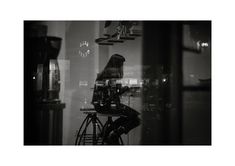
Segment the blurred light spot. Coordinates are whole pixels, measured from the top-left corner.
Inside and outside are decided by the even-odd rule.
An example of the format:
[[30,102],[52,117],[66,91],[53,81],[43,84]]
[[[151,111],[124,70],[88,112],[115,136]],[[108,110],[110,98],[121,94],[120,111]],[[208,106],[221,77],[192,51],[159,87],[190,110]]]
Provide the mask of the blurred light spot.
[[203,42],[202,44],[201,42],[201,47],[208,47],[208,43],[207,42]]
[[82,81],[79,81],[79,87],[82,86],[88,86],[88,81],[84,81],[86,80]]
[[134,85],[132,84],[137,84],[138,83],[137,79],[130,79],[129,82],[129,84]]
[[190,74],[189,76],[193,78],[194,76],[194,74]]

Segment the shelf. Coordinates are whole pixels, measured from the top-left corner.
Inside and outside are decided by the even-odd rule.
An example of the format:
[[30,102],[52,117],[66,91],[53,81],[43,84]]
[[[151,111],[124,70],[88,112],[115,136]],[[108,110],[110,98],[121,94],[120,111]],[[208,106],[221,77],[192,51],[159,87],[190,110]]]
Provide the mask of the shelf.
[[129,34],[129,36],[133,37],[131,36],[135,37],[139,37],[143,35],[140,34]]
[[115,45],[112,43],[97,43],[100,45]]
[[211,91],[211,86],[183,86],[182,89],[183,87],[183,91],[209,91],[207,92]]
[[40,109],[47,110],[61,110],[65,108],[65,103],[37,103],[36,105],[36,109],[37,107],[40,111]]
[[187,47],[183,47],[183,51],[194,52],[192,53],[200,54],[202,51],[195,48]]
[[108,42],[119,43],[123,43],[125,41],[121,40],[108,40]]
[[139,33],[133,33],[135,34],[130,34],[127,36],[121,36],[119,40],[117,37],[117,35],[113,34],[115,35],[104,34],[104,37],[102,37],[95,39],[95,42],[100,45],[114,45],[116,43],[123,43],[128,40],[135,40],[136,36],[137,37],[143,36]]
[[133,37],[129,37],[125,36],[127,37],[120,37],[120,39],[125,40],[135,40],[135,38]]

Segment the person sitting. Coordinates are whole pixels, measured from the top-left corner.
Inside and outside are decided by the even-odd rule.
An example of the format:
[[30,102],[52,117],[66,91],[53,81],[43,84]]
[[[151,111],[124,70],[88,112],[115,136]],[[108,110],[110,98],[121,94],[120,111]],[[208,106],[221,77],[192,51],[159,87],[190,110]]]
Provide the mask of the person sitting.
[[104,69],[97,77],[93,95],[92,102],[96,111],[101,114],[118,115],[119,117],[106,129],[104,141],[108,144],[113,145],[119,145],[119,138],[122,134],[126,134],[131,130],[136,127],[140,124],[139,113],[135,110],[126,105],[122,104],[120,101],[120,96],[129,90],[129,87],[125,86],[124,87],[117,81],[123,77],[123,64],[125,60],[123,56],[116,54],[111,56],[109,61]]

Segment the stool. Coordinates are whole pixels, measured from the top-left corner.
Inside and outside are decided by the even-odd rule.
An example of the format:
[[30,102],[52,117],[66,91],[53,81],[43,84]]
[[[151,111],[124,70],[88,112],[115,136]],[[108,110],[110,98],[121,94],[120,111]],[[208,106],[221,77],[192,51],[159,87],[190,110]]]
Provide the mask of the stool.
[[[102,144],[103,140],[101,136],[103,126],[100,120],[98,119],[97,114],[97,113],[94,108],[86,108],[84,109],[80,109],[81,112],[82,110],[84,114],[87,114],[86,118],[83,121],[78,131],[76,136],[75,145],[95,145]],[[92,132],[90,133],[89,134],[87,130],[90,124],[92,125]]]
[[[75,145],[105,145],[105,144],[104,140],[107,135],[106,132],[107,128],[113,123],[112,117],[118,117],[121,115],[105,114],[97,113],[94,108],[87,108],[83,109],[80,109],[81,112],[82,110],[84,114],[87,114],[86,118],[83,121],[78,131],[76,136]],[[108,117],[108,119],[104,125],[101,122],[97,116],[97,115],[104,116]],[[92,132],[90,133],[88,133],[87,129],[91,123],[92,127]],[[119,140],[119,144],[122,145],[123,145],[123,141],[120,135]]]

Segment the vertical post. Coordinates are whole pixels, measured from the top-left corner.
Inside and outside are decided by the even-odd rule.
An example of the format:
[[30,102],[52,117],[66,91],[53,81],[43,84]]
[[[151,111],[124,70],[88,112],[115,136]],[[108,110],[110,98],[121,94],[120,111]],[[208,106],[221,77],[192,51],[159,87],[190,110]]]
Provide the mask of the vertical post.
[[168,116],[169,127],[168,136],[168,140],[169,144],[181,144],[182,142],[182,23],[180,22],[173,22],[172,24],[171,22],[170,35],[170,63],[169,61],[170,67],[170,78],[169,82],[170,86],[170,94],[169,101],[170,105],[167,105],[169,112],[167,116]]
[[93,142],[92,140],[93,145],[96,145],[96,124],[97,126],[96,117],[97,119],[96,114],[95,112],[93,115],[92,113],[92,118],[93,132],[93,137],[92,135]]

